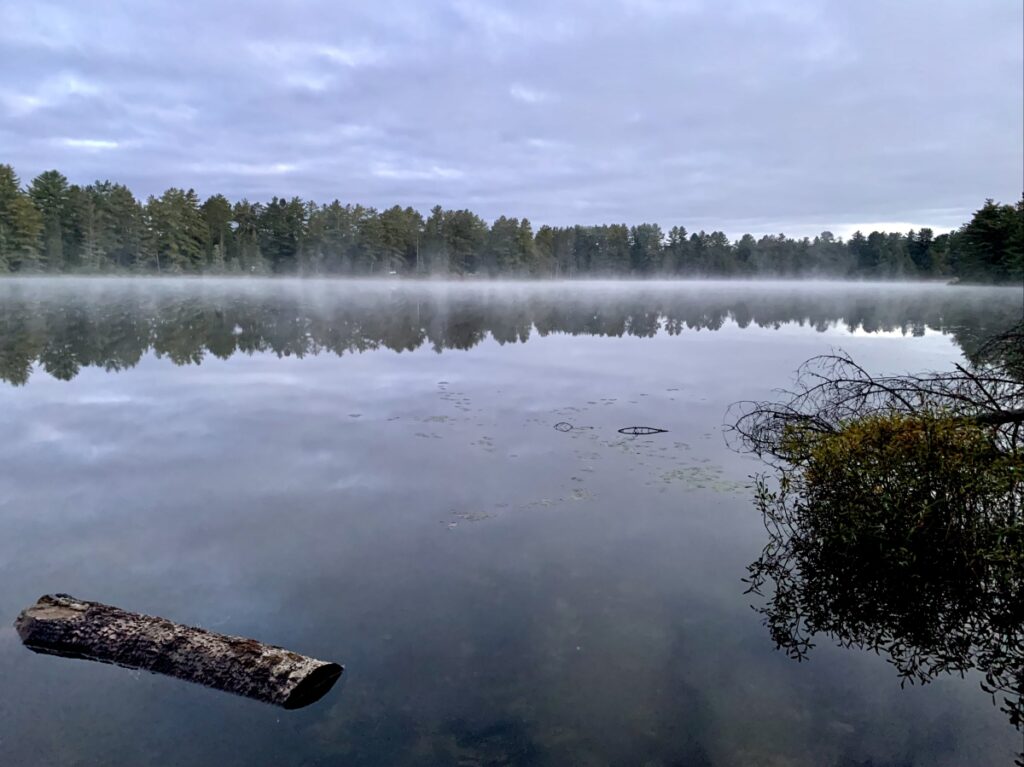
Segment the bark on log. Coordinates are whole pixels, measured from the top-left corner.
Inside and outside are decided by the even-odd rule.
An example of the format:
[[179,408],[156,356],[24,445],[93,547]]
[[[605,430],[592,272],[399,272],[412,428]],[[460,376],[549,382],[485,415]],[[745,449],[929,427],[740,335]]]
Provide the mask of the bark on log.
[[308,657],[250,639],[224,635],[174,623],[165,619],[128,612],[112,606],[77,599],[65,594],[45,595],[18,616],[15,627],[24,645],[37,653],[92,660],[166,675],[291,709],[301,708],[317,701],[327,693],[342,674],[343,666]]

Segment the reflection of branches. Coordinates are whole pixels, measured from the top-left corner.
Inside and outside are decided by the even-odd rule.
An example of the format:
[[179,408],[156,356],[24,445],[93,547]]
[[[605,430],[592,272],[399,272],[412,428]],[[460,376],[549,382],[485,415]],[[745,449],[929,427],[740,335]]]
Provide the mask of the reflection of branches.
[[1024,459],[1021,425],[1024,421],[1024,380],[1013,375],[1020,327],[980,348],[973,365],[928,375],[874,377],[845,354],[813,359],[802,368],[795,388],[778,402],[738,404],[730,437],[736,446],[766,458],[775,473],[758,477],[756,501],[769,535],[759,560],[749,566],[748,590],[766,600],[759,609],[776,644],[796,660],[805,659],[819,633],[846,645],[885,653],[904,681],[926,682],[940,674],[982,670],[984,685],[1018,728],[1024,728]]
[[971,357],[976,365],[989,366],[1001,371],[1005,375],[1020,381],[1024,381],[1024,321],[1009,330],[994,336],[983,344]]

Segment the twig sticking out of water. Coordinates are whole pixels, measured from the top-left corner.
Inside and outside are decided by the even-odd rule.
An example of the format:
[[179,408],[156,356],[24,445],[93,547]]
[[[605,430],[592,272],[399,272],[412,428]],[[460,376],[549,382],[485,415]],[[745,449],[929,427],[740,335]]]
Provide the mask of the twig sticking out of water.
[[575,430],[591,430],[595,428],[592,426],[576,426],[568,422],[559,422],[554,425],[555,429],[561,432],[569,432]]

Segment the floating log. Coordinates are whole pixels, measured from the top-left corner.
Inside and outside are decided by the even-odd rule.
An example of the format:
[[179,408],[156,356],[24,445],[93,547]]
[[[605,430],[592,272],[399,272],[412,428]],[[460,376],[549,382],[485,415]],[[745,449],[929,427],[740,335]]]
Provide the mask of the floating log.
[[15,627],[24,645],[37,653],[90,660],[158,673],[291,709],[301,708],[317,701],[328,692],[343,672],[342,666],[308,657],[250,639],[224,635],[198,628],[181,625],[161,618],[133,613],[100,603],[80,600],[65,594],[44,596],[18,616]]
[[665,433],[669,430],[654,427],[636,426],[625,427],[618,430],[619,433],[635,436],[640,435],[648,435],[660,433]]

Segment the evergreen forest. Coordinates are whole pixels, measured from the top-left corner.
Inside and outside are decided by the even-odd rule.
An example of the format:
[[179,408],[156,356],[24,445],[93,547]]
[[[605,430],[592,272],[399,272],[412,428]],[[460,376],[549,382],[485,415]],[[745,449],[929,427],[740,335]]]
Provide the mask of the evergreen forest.
[[449,210],[436,205],[426,216],[411,207],[394,206],[385,210],[334,201],[326,205],[299,198],[275,197],[268,202],[232,201],[219,193],[203,200],[191,189],[172,188],[141,201],[125,186],[105,180],[79,187],[56,170],[44,171],[24,185],[12,166],[0,164],[0,273],[107,273],[355,275],[475,275],[483,277],[813,277],[871,279],[938,279],[1008,284],[1024,280],[1024,198],[1013,205],[988,200],[956,231],[856,232],[845,240],[825,231],[812,239],[772,235],[731,240],[724,232],[690,232],[681,225],[665,230],[653,223],[532,228],[530,220],[503,216],[489,223],[469,210]]

